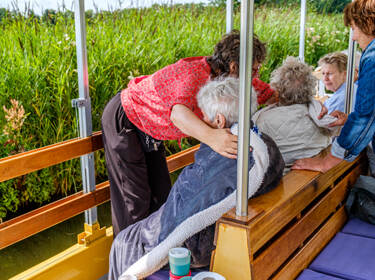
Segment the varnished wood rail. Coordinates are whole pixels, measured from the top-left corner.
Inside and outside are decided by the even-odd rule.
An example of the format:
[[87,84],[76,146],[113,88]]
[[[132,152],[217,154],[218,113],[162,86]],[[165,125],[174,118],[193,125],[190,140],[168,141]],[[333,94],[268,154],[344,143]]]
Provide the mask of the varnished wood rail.
[[39,208],[20,216],[0,224],[0,249],[4,248],[55,225],[76,215],[90,208],[109,200],[110,197],[109,192],[109,186],[108,181],[98,185],[96,190],[86,194],[82,192],[77,193]]
[[0,182],[4,181],[23,175],[45,168],[76,158],[103,148],[101,132],[95,132],[91,137],[73,139],[36,149],[0,159]]
[[[109,182],[107,181],[97,185],[95,191],[88,193],[79,192],[54,202],[0,224],[0,249],[4,248],[72,217],[92,207],[102,204],[110,199]],[[100,131],[89,137],[80,139],[74,139],[8,157],[0,160],[0,182],[33,172],[101,149],[103,145]],[[190,148],[170,156],[166,159],[169,171],[172,172],[182,168],[194,162],[194,154],[199,149],[199,145]]]

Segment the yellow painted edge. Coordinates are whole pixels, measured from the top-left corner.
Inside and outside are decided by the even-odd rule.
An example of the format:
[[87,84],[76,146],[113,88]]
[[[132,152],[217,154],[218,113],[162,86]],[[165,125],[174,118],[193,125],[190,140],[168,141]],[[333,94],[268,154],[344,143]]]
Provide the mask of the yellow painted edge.
[[228,280],[251,280],[251,271],[247,233],[247,229],[226,224],[220,223],[218,230],[217,245],[214,253],[212,265],[212,271],[216,272],[224,276]]
[[11,280],[26,279],[50,280],[57,279],[61,280],[70,279],[97,279],[108,273],[109,254],[113,238],[112,226],[106,230],[106,235],[87,245],[76,244],[60,253],[33,267],[11,278]]

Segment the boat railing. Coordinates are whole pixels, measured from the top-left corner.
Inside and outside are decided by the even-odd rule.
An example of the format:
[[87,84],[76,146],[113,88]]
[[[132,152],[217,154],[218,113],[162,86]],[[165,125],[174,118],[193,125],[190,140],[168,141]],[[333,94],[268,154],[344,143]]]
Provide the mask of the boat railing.
[[[0,224],[0,249],[4,248],[64,221],[86,210],[110,200],[109,182],[106,181],[96,185],[96,189],[92,192],[86,193],[82,191],[78,192],[29,212],[4,222]],[[36,149],[14,155],[0,159],[0,183],[4,181],[8,180],[79,157],[86,154],[103,149],[102,135],[100,131],[93,133],[91,137],[73,139]],[[200,147],[198,145],[167,157],[168,170],[172,172],[184,167],[194,161],[194,152]]]

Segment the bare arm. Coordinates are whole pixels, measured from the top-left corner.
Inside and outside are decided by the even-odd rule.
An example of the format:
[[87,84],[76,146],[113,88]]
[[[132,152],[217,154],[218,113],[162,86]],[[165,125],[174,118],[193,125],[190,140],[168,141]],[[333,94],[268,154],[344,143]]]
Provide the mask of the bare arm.
[[177,104],[173,106],[170,118],[174,125],[178,128],[185,134],[191,136],[208,145],[215,151],[220,154],[226,157],[231,158],[236,158],[237,154],[237,136],[231,134],[229,129],[215,129],[209,126],[204,122],[197,117],[189,108],[181,104]]
[[322,118],[328,113],[328,109],[325,107],[323,103],[319,101],[321,103],[322,107],[321,111],[317,118],[320,120]]

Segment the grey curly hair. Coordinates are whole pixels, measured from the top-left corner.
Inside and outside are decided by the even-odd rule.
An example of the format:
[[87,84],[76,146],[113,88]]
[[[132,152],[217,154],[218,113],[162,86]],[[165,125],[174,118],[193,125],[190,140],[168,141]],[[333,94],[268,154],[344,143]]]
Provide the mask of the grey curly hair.
[[228,77],[223,79],[210,81],[205,86],[201,88],[197,96],[197,100],[199,108],[205,113],[211,122],[215,119],[216,115],[220,113],[223,114],[226,119],[226,126],[229,127],[234,123],[238,121],[238,114],[239,80],[236,78]]
[[279,93],[279,105],[285,106],[295,104],[308,104],[311,98],[314,94],[315,89],[317,80],[312,74],[312,68],[295,57],[287,57],[281,66],[272,72],[270,85]]

